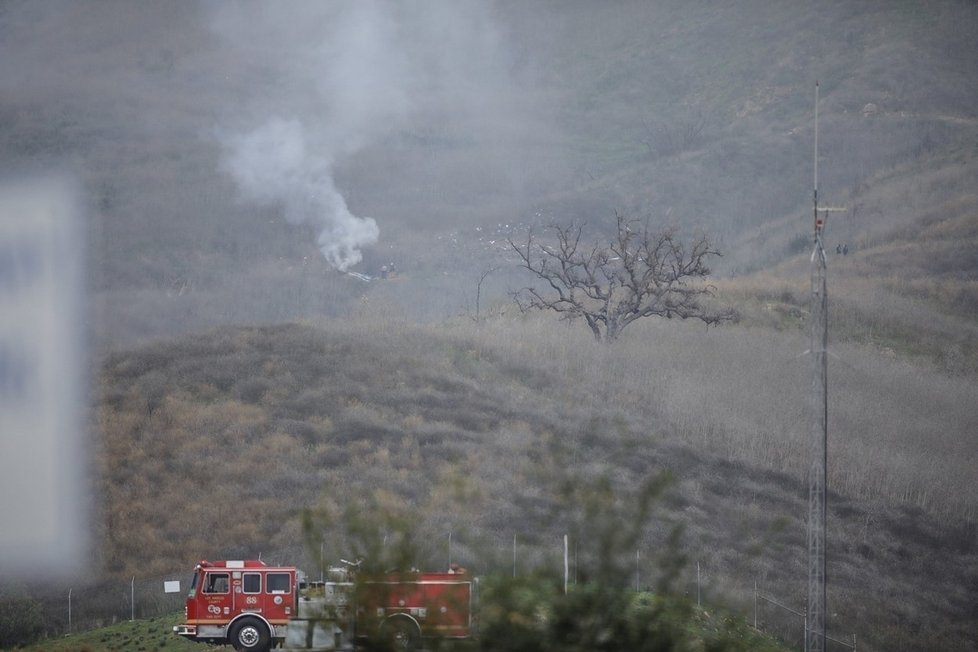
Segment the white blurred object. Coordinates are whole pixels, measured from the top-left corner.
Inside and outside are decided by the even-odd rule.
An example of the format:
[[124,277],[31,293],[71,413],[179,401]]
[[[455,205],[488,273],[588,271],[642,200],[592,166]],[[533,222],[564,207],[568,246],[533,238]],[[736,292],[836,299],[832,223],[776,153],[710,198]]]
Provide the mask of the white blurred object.
[[0,183],[0,575],[5,578],[68,575],[77,569],[87,547],[88,497],[81,390],[83,350],[83,243],[78,192],[72,180],[60,177],[47,177]]

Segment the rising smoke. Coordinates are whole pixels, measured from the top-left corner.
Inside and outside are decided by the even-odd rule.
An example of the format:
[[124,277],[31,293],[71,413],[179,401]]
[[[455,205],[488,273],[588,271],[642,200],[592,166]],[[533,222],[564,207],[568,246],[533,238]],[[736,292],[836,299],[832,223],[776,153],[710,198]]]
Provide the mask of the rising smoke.
[[[315,118],[306,124],[298,117],[270,117],[250,130],[224,138],[225,153],[222,168],[232,176],[246,200],[268,205],[280,205],[289,222],[314,226],[321,252],[331,266],[344,272],[362,259],[361,248],[377,243],[379,228],[372,218],[354,216],[335,184],[333,173],[337,159],[349,155],[386,132],[404,116],[407,108],[403,75],[397,78],[403,59],[392,45],[392,25],[381,3],[361,2],[323,7],[312,5],[290,5],[287,11],[270,12],[266,4],[224,6],[217,17],[219,30],[228,38],[257,44],[251,64],[290,77],[303,92],[281,98],[281,110],[294,112],[314,106]],[[257,108],[268,103],[256,102]]]
[[245,201],[280,207],[290,223],[313,225],[323,257],[334,267],[344,272],[362,259],[361,249],[377,242],[380,232],[375,219],[353,215],[334,178],[336,167],[367,146],[372,146],[421,115],[469,112],[485,104],[473,79],[491,79],[485,69],[496,65],[497,40],[484,4],[463,2],[440,5],[405,5],[383,0],[350,2],[270,4],[222,4],[213,13],[212,27],[233,54],[236,73],[254,78],[257,93],[234,110],[235,128],[222,127],[223,171],[232,177]]
[[281,205],[287,220],[294,224],[311,224],[316,230],[320,250],[330,265],[343,272],[362,259],[361,248],[376,243],[379,236],[379,229],[374,219],[354,216],[333,183],[331,159],[309,150],[302,124],[296,119],[287,120],[275,117],[251,132],[231,137],[227,141],[228,151],[223,167],[234,178],[246,200],[267,205]]

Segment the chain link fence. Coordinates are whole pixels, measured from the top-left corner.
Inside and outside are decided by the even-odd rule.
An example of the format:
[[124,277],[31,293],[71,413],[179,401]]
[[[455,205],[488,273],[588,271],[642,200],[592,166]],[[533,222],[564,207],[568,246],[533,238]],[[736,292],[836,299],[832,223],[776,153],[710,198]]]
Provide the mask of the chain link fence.
[[[7,586],[0,589],[0,597],[6,596],[21,608],[25,617],[19,618],[17,625],[23,633],[15,631],[7,633],[7,637],[18,643],[31,639],[53,637],[102,627],[129,620],[144,619],[183,612],[186,596],[193,573],[193,566],[174,570],[168,574],[148,577],[133,576],[128,579],[116,579],[85,583],[80,581],[70,585],[46,586]],[[302,545],[257,555],[270,565],[298,563],[301,568],[309,568],[309,574],[318,573],[319,559],[311,563]],[[0,648],[10,644],[0,636]],[[0,606],[0,619],[10,616],[3,613]],[[228,558],[241,558],[237,554]]]
[[[711,605],[721,605],[741,614],[756,629],[774,637],[793,649],[804,650],[807,628],[805,606],[792,606],[791,601],[755,583],[751,587],[731,585],[729,578],[723,578],[721,573],[698,561],[691,561],[685,566],[675,587],[689,599],[701,607],[707,608]],[[500,537],[494,544],[496,551],[491,572],[517,575],[529,572],[540,564],[552,564],[561,553],[555,544],[549,555],[538,547],[524,547],[519,537],[514,536],[510,540]],[[657,556],[650,551],[635,551],[633,587],[637,590],[652,590],[659,569],[657,565]],[[825,652],[857,652],[856,634],[841,637],[828,632],[824,646]],[[571,586],[577,582],[577,562],[574,544],[571,542],[568,549],[568,581]],[[728,595],[734,592],[742,597],[739,604],[731,604]]]
[[[753,627],[770,634],[798,649],[804,649],[807,630],[807,618],[803,608],[794,608],[760,589],[755,582],[754,588]],[[826,633],[824,646],[825,652],[857,651],[857,642],[854,633],[850,641],[842,640]]]
[[[122,621],[181,613],[192,576],[192,568],[183,568],[164,575],[116,580],[31,591],[31,598],[36,604],[37,633],[45,638],[107,626]],[[757,629],[773,636],[799,650],[804,649],[806,626],[804,609],[756,584],[740,595],[752,595],[753,606],[741,604],[738,610]],[[501,537],[489,546],[497,549],[488,564],[473,564],[475,572],[521,575],[543,564],[551,564],[564,554],[562,541],[549,555],[534,544],[524,546],[519,536]],[[722,602],[723,590],[716,585],[716,574],[699,562],[693,562],[686,566],[678,589],[700,606]],[[331,561],[323,558],[322,549],[317,556],[300,545],[265,555],[263,559],[271,565],[298,565],[315,579]],[[635,555],[634,589],[649,590],[656,576],[655,556],[637,551]],[[448,564],[455,560],[467,563],[475,551],[446,533],[443,551],[430,556],[441,558]],[[855,652],[857,648],[855,635],[848,641],[828,634],[825,647],[826,652]],[[574,547],[572,542],[568,548],[568,582],[573,586],[577,577]]]
[[37,590],[33,598],[39,606],[44,637],[48,637],[103,627],[120,621],[148,618],[182,611],[190,574],[190,568],[162,576],[149,578],[133,577],[127,582],[117,580]]

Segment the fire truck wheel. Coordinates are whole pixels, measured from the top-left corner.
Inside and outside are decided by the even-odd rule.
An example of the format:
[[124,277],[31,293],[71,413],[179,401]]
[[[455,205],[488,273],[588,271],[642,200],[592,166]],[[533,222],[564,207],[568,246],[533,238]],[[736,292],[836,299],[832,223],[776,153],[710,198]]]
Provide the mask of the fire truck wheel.
[[268,652],[271,647],[271,637],[268,629],[261,621],[251,618],[243,620],[236,624],[231,632],[230,641],[235,650],[253,652]]
[[383,638],[389,643],[390,649],[400,652],[410,652],[419,649],[420,633],[416,624],[404,618],[394,618],[384,623],[382,631]]

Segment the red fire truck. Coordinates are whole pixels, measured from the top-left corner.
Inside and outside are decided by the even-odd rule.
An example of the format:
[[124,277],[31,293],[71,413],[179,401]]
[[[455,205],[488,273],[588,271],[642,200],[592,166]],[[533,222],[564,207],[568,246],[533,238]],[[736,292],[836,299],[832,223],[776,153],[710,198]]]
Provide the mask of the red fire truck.
[[459,567],[444,573],[415,572],[393,573],[377,578],[363,579],[346,569],[331,570],[330,581],[309,583],[295,567],[272,567],[260,561],[201,561],[196,567],[186,601],[185,623],[173,628],[176,634],[195,641],[218,644],[230,644],[238,651],[265,652],[277,644],[291,650],[335,650],[352,649],[356,640],[378,635],[389,641],[394,649],[409,650],[417,648],[424,637],[466,638],[474,634],[473,603],[474,599],[473,580]]
[[191,640],[222,644],[231,643],[236,649],[253,650],[268,650],[273,642],[282,638],[289,620],[296,612],[297,570],[292,567],[269,567],[262,561],[201,561],[196,567],[186,601],[185,612],[185,623],[174,628],[174,632]]

